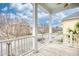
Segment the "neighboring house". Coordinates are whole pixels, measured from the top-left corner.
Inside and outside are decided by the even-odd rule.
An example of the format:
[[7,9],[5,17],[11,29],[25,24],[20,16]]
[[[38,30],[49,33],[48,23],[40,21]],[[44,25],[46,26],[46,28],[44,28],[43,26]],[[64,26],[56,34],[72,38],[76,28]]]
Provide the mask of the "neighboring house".
[[68,32],[69,28],[70,29],[74,30],[75,25],[78,21],[79,23],[79,12],[78,12],[76,13],[75,13],[69,16],[64,18],[62,22],[63,34],[69,33]]
[[78,39],[79,37],[78,36],[74,36],[76,37],[76,40],[73,40],[73,35],[72,37],[72,41],[69,37],[71,36],[66,35],[64,35],[69,33],[69,31],[74,31],[74,33],[76,29],[77,31],[76,25],[79,21],[79,12],[77,12],[69,16],[64,18],[62,22],[63,34],[64,34],[63,39],[63,43],[67,44],[70,43],[71,47],[74,41],[78,46],[79,40]]

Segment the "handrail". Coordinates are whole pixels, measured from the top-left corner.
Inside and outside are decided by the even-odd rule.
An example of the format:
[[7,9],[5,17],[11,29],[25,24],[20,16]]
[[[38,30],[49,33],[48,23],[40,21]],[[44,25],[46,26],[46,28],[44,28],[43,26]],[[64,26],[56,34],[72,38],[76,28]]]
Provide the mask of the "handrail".
[[21,36],[23,37],[18,37],[10,39],[2,40],[0,40],[0,43],[5,42],[13,41],[20,40],[21,40],[21,39],[26,37],[26,38],[30,38],[34,36],[32,36],[28,37],[29,36]]

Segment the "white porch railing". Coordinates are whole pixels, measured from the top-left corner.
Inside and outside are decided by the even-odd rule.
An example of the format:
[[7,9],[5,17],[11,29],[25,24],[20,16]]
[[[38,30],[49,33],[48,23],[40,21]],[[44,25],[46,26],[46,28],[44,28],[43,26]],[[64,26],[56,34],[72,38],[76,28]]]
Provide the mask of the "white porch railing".
[[13,39],[8,40],[4,40],[0,41],[0,55],[2,56],[6,56],[6,55],[10,56],[21,55],[26,52],[28,53],[29,52],[32,50],[32,37],[28,37],[24,36],[26,37],[21,37]]
[[71,34],[63,34],[64,36],[64,43],[69,46],[71,47],[75,47],[78,48],[79,46],[79,34],[75,34],[69,33]]
[[[0,56],[17,56],[27,54],[31,52],[32,50],[33,52],[33,39],[32,41],[33,37],[31,36],[22,36],[24,37],[13,38],[15,39],[4,40],[0,40]],[[47,42],[48,42],[48,34],[47,34],[43,35],[44,40],[43,38],[42,40],[42,35],[38,35],[37,44],[38,42],[38,49]]]

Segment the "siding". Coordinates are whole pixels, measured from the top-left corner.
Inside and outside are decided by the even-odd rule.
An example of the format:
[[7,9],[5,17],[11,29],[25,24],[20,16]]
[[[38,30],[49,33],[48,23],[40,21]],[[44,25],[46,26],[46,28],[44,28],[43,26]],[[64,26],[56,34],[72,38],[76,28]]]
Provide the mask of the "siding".
[[68,29],[70,29],[74,30],[74,27],[77,22],[79,22],[79,19],[73,19],[75,20],[70,20],[64,21],[62,22],[63,26],[62,24],[63,28],[62,26],[63,30],[63,32],[64,34],[68,32]]

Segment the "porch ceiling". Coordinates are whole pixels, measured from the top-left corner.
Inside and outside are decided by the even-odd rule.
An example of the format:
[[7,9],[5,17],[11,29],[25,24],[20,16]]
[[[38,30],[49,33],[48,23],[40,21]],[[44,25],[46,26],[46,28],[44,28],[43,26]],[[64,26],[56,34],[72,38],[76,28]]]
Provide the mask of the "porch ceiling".
[[39,3],[39,5],[46,9],[49,13],[50,12],[54,13],[62,11],[73,8],[79,7],[79,3]]

